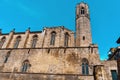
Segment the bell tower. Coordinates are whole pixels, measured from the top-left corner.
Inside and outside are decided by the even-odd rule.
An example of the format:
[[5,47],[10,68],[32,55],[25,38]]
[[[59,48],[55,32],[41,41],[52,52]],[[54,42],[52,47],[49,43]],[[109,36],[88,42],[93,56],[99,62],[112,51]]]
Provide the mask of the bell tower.
[[88,45],[92,44],[92,39],[91,35],[90,22],[89,13],[89,9],[87,4],[83,2],[81,2],[81,3],[77,5],[76,10],[76,47],[79,47],[90,46]]

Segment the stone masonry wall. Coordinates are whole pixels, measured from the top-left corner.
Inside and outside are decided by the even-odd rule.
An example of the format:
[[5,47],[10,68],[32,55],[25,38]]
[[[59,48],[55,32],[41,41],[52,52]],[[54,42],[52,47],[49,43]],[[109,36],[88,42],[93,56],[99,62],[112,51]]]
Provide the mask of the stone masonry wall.
[[[24,60],[29,60],[29,61],[31,65],[31,66],[27,71],[27,72],[32,73],[54,73],[58,74],[56,73],[65,74],[82,74],[81,69],[82,68],[81,66],[82,62],[81,64],[83,58],[84,58],[88,59],[89,63],[90,67],[89,65],[90,75],[94,74],[93,73],[93,69],[92,66],[96,64],[99,64],[100,62],[98,54],[94,53],[89,53],[88,48],[69,48],[53,49],[48,48],[44,49],[21,49],[5,50],[0,50],[0,59],[1,63],[0,61],[1,72],[13,72],[15,68],[16,72],[21,72],[22,66],[22,62],[23,64]],[[7,62],[5,63],[4,64],[5,57],[8,51],[11,51],[10,55]]]
[[109,61],[102,61],[101,64],[104,65],[104,73],[103,74],[105,75],[105,79],[103,80],[112,80],[111,70],[116,70],[116,72],[118,72],[117,67],[117,61],[113,60]]
[[94,80],[94,78],[91,74],[91,76],[84,76],[78,75],[74,75],[66,74],[68,75],[64,74],[55,74],[57,75],[51,74],[43,74],[39,73],[41,74],[37,74],[29,73],[30,74],[24,73],[25,74],[17,73],[0,73],[0,79],[3,80]]

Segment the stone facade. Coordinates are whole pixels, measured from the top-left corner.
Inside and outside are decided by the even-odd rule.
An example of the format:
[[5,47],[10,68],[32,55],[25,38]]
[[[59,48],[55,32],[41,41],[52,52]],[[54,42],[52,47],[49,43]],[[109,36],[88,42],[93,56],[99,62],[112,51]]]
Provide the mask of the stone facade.
[[0,53],[0,79],[3,80],[112,80],[110,70],[117,70],[117,68],[116,61],[100,61],[98,49],[98,47],[96,44],[92,44],[91,30],[90,27],[89,12],[87,4],[83,3],[81,3],[77,5],[76,16],[76,38],[74,37],[75,33],[72,31],[68,29],[63,26],[52,27],[50,28],[45,28],[41,31],[36,31],[32,32],[29,28],[26,32],[16,32],[13,29],[10,33],[6,34],[2,33],[0,35],[0,41],[1,39],[0,46],[1,46]]

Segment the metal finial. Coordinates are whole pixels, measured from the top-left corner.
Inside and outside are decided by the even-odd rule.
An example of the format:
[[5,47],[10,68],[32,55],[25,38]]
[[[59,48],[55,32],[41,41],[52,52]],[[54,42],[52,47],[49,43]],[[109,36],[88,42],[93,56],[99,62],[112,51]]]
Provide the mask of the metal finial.
[[32,28],[28,27],[28,31],[29,30]]
[[30,31],[30,27],[27,27],[29,28],[25,31]]
[[12,31],[13,31],[14,33],[15,29],[14,27]]

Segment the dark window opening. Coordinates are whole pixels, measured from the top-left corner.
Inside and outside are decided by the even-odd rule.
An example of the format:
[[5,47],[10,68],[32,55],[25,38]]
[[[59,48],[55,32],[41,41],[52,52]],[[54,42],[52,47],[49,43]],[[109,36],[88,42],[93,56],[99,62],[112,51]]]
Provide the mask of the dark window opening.
[[6,54],[4,62],[5,64],[7,62],[10,55],[10,51]]
[[48,49],[48,53],[50,53],[50,49]]
[[51,34],[51,38],[50,45],[55,45],[55,42],[56,32],[53,31]]
[[16,39],[14,46],[14,48],[18,48],[18,46],[21,40],[21,36],[18,36]]
[[119,80],[117,78],[117,74],[116,70],[111,70],[112,78],[112,80]]
[[84,75],[88,75],[89,73],[89,71],[88,60],[84,58],[82,61],[82,74]]
[[85,40],[85,36],[83,36],[83,40]]
[[65,33],[65,37],[64,46],[68,47],[69,38],[69,34],[67,33]]
[[93,48],[91,48],[91,53],[93,53]]
[[81,14],[85,14],[85,10],[83,6],[81,9]]
[[33,38],[31,47],[34,48],[35,48],[37,43],[38,37],[37,35],[34,35]]
[[6,37],[3,37],[0,42],[0,47],[1,49],[6,40]]

